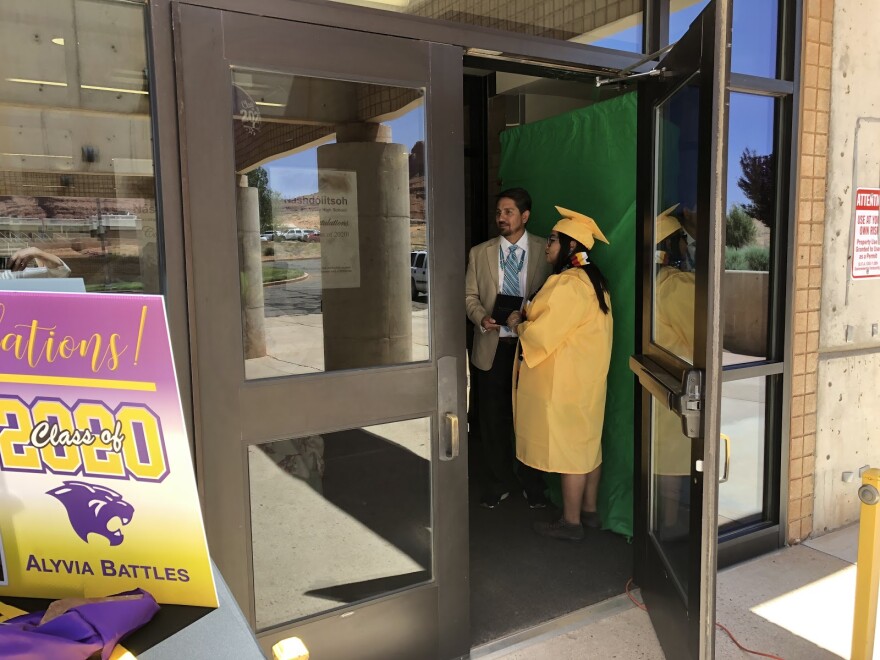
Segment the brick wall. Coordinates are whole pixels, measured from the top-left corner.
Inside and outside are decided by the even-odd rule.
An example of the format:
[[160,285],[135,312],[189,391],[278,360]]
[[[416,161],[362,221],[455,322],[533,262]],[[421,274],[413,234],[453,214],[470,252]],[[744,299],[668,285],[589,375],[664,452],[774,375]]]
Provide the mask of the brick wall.
[[825,222],[825,196],[827,180],[828,145],[832,52],[832,24],[834,0],[804,0],[804,19],[801,66],[801,93],[798,177],[798,205],[796,217],[796,250],[794,280],[794,313],[788,523],[788,543],[797,543],[808,538],[813,531],[813,514],[816,430],[817,377],[823,245]]

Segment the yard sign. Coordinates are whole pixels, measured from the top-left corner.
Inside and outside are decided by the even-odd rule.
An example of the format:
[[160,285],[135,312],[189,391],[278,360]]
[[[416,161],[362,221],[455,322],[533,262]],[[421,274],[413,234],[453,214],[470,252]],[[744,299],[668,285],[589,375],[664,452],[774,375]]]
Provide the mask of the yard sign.
[[158,602],[216,607],[217,601],[172,357],[163,300],[160,296],[27,292],[0,292],[0,570],[0,595],[46,598],[107,596],[139,587],[151,592]]

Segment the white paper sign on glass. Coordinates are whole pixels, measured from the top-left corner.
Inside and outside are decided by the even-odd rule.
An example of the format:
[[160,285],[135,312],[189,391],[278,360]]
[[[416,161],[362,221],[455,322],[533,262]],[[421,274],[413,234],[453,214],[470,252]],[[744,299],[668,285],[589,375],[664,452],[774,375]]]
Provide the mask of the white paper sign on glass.
[[318,203],[321,237],[321,263],[323,287],[328,288],[360,288],[360,258],[358,220],[357,175],[355,171],[333,170],[325,170],[318,171]]

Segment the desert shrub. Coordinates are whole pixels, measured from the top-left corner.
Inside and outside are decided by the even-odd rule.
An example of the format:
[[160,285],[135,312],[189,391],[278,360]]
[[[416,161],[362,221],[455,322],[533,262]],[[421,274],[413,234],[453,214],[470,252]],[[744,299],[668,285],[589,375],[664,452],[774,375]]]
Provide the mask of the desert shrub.
[[725,251],[725,270],[746,270],[745,259],[739,250],[727,247]]
[[755,239],[757,231],[754,224],[754,220],[748,216],[742,206],[738,205],[733,205],[727,216],[725,228],[725,243],[728,247],[735,248],[742,248],[751,244]]
[[263,248],[262,252],[263,256],[274,256],[275,254],[275,249],[274,245],[264,245]]
[[769,271],[770,259],[769,248],[757,246],[749,246],[742,250],[747,266],[747,270],[758,271]]
[[725,251],[725,270],[769,271],[769,265],[770,259],[769,248],[757,246],[750,246],[745,248],[737,249],[728,247]]

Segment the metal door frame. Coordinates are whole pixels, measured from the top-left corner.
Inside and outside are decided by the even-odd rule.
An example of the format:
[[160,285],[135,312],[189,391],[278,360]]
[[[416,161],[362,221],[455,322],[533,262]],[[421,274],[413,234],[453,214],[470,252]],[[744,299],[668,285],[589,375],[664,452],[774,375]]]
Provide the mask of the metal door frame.
[[[359,630],[367,630],[374,641],[403,635],[424,652],[431,648],[440,658],[464,655],[469,648],[466,449],[456,461],[440,461],[439,434],[441,400],[464,417],[464,330],[457,315],[464,277],[453,254],[463,241],[462,186],[459,175],[463,155],[454,147],[461,138],[461,108],[462,52],[459,48],[372,34],[359,33],[173,2],[178,95],[181,102],[180,144],[188,254],[200,253],[199,268],[188,268],[194,373],[204,375],[194,393],[197,460],[206,506],[206,523],[214,556],[252,625],[255,619],[246,446],[292,433],[327,432],[420,416],[432,416],[432,474],[433,580],[344,609]],[[237,273],[227,265],[238,262],[238,247],[228,219],[232,187],[211,186],[211,164],[232,162],[231,87],[228,80],[228,64],[320,75],[335,72],[352,80],[425,87],[429,182],[428,209],[430,241],[431,358],[427,362],[262,381],[246,381],[240,356],[225,357],[218,348],[241,344],[241,311],[218,303],[222,291],[237,290]],[[320,640],[326,650],[346,650],[339,610],[319,614],[295,625],[281,625],[258,634],[265,646],[290,635],[292,628]],[[223,437],[224,428],[238,428],[241,413],[260,404],[278,411],[287,398],[308,391],[310,414],[304,421],[285,414],[254,419],[223,452],[207,449],[204,438]],[[360,388],[360,410],[332,408],[312,405],[326,394]],[[218,219],[215,228],[192,220],[193,214]],[[300,30],[294,46],[284,48],[288,34]],[[207,249],[208,231],[224,231]],[[328,42],[339,45],[333,52],[319,48]],[[444,360],[455,363],[451,375],[443,367]],[[219,101],[216,109],[201,98]]]

